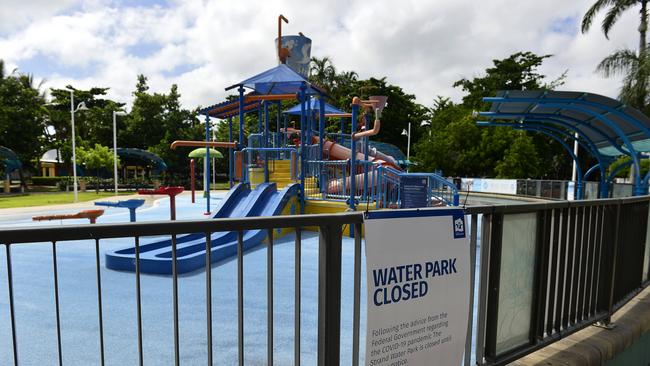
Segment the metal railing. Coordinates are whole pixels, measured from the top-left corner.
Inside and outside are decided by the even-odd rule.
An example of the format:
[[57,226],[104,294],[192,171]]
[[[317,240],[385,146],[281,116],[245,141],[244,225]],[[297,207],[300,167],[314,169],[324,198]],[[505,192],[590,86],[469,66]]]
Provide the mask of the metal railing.
[[[340,214],[262,217],[212,220],[90,225],[0,230],[0,246],[5,246],[8,301],[11,324],[11,339],[3,342],[11,342],[11,351],[14,365],[18,365],[21,358],[18,345],[17,329],[21,326],[16,321],[15,310],[18,305],[14,297],[14,266],[12,260],[12,251],[30,243],[50,243],[51,249],[53,281],[52,298],[55,305],[53,317],[56,321],[56,351],[45,364],[55,359],[62,366],[64,350],[62,345],[61,306],[59,291],[59,266],[57,249],[67,246],[69,240],[87,240],[88,250],[94,250],[97,320],[97,355],[101,365],[105,365],[105,316],[103,311],[101,257],[102,241],[112,238],[135,238],[135,297],[132,301],[136,308],[138,364],[143,365],[145,360],[142,300],[142,285],[140,269],[140,241],[142,237],[162,235],[171,237],[172,253],[172,274],[171,278],[173,313],[173,335],[174,365],[181,364],[179,321],[179,276],[176,266],[178,235],[186,233],[205,233],[205,322],[206,362],[210,366],[216,358],[213,352],[213,297],[211,245],[211,234],[217,232],[235,232],[237,239],[237,356],[239,365],[246,365],[244,342],[244,250],[245,234],[251,230],[267,230],[266,246],[267,364],[273,364],[274,348],[274,263],[273,254],[275,229],[286,228],[295,230],[294,283],[294,365],[300,365],[301,315],[301,261],[302,233],[305,227],[319,228],[318,261],[318,282],[312,285],[318,287],[318,365],[338,365],[340,350],[341,277],[342,230],[344,226],[352,226],[357,234],[354,241],[354,285],[353,318],[354,330],[353,359],[358,360],[359,349],[361,248],[362,213],[342,213]],[[150,335],[157,339],[161,335]],[[38,337],[32,333],[29,338]]]
[[480,253],[480,264],[476,345],[477,365],[505,365],[596,322],[608,323],[612,314],[641,290],[648,279],[647,271],[649,242],[646,233],[650,196],[634,198],[563,202],[470,208],[467,212],[483,214]]
[[399,208],[402,199],[401,194],[402,178],[418,177],[427,179],[427,206],[438,206],[442,205],[455,206],[459,206],[459,195],[457,187],[451,182],[448,181],[438,174],[434,173],[408,173],[399,171],[388,166],[381,166],[377,168],[377,208]]
[[290,174],[289,178],[294,181],[298,181],[298,150],[290,147],[284,148],[259,148],[247,147],[236,153],[242,154],[243,178],[243,182],[247,183],[251,183],[251,169],[259,168],[264,176],[253,183],[257,183],[269,181],[269,175],[275,172],[276,161],[289,161]]
[[[305,170],[306,176],[305,185],[306,199],[313,200],[328,200],[348,202],[353,196],[356,202],[369,202],[375,200],[378,194],[377,179],[377,169],[379,166],[370,161],[356,161],[356,173],[352,175],[350,160],[310,160],[305,163]],[[352,192],[351,179],[355,179],[354,195]]]
[[[646,234],[650,196],[634,198],[471,207],[466,209],[470,224],[470,260],[473,264],[480,255],[480,263],[471,274],[470,304],[477,303],[477,312],[467,309],[470,318],[464,364],[470,366],[472,353],[478,365],[504,365],[596,322],[608,323],[612,314],[640,291],[647,284],[650,250],[649,239]],[[131,238],[135,241],[136,267],[133,303],[135,307],[134,321],[137,325],[137,352],[140,366],[147,359],[143,345],[145,337],[161,338],[159,334],[146,331],[143,326],[142,291],[139,250],[141,237],[163,235],[171,238],[173,267],[170,281],[173,318],[173,358],[176,365],[181,363],[181,333],[179,329],[179,276],[176,269],[177,236],[184,233],[204,233],[206,242],[205,277],[205,363],[209,364],[220,355],[213,355],[213,281],[210,249],[211,232],[233,232],[237,238],[236,269],[237,338],[230,347],[236,347],[238,364],[245,365],[248,348],[244,348],[244,318],[248,312],[244,305],[244,247],[246,233],[251,230],[266,230],[266,279],[266,363],[272,364],[274,356],[274,307],[274,241],[277,228],[295,229],[293,260],[294,313],[293,346],[294,364],[299,365],[301,352],[301,298],[303,233],[308,227],[319,230],[318,249],[318,287],[318,365],[339,365],[340,359],[342,281],[352,281],[352,365],[359,363],[361,266],[363,213],[351,212],[339,214],[287,216],[171,222],[103,224],[92,225],[11,229],[0,230],[0,247],[4,246],[5,262],[0,271],[6,278],[11,337],[2,343],[9,344],[14,366],[18,365],[22,352],[30,349],[21,347],[16,332],[22,328],[15,309],[31,305],[14,299],[14,278],[24,278],[31,273],[15,273],[25,267],[14,267],[12,252],[31,243],[48,243],[52,250],[40,253],[51,257],[53,312],[51,316],[56,325],[56,347],[47,362],[58,359],[63,364],[64,345],[62,339],[60,288],[58,251],[68,247],[72,240],[81,240],[86,250],[92,252],[96,297],[95,304],[75,303],[75,312],[82,306],[97,308],[97,356],[104,365],[105,351],[105,324],[101,254],[104,241],[113,238]],[[353,276],[342,276],[343,229],[346,225],[354,228]],[[40,334],[22,334],[30,340]],[[479,291],[473,292],[475,281],[479,281]],[[282,266],[287,267],[287,258],[282,258]],[[474,321],[477,331],[472,332]]]

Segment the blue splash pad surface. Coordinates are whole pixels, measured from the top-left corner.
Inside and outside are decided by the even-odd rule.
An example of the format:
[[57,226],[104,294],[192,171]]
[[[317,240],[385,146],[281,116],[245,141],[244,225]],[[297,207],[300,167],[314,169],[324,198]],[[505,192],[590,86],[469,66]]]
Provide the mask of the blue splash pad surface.
[[[57,350],[51,243],[37,243],[11,246],[18,351],[21,365],[39,365],[56,363]],[[57,247],[63,363],[67,365],[99,365],[99,347],[94,241],[72,241],[59,243]],[[101,240],[100,251],[106,365],[131,365],[138,363],[135,273],[107,270],[104,265],[104,252],[125,247],[124,238]],[[172,280],[170,276],[141,275],[144,364],[163,365],[174,364]],[[267,307],[266,248],[262,246],[244,256],[244,315],[245,365],[266,365],[267,343]],[[274,251],[274,356],[276,364],[293,364],[294,320],[294,234],[275,240]],[[212,266],[213,352],[215,361],[226,365],[237,364],[237,260],[228,260]],[[207,359],[205,271],[200,270],[179,277],[180,358],[183,365],[205,364]],[[304,232],[302,236],[301,335],[301,362],[307,365],[316,364],[318,318],[318,233]],[[351,364],[354,240],[344,237],[342,264],[341,364]],[[13,364],[5,252],[1,247],[0,257],[0,340],[0,365]],[[191,204],[189,195],[177,196],[177,219],[205,219],[205,199],[197,197],[197,204]],[[154,221],[167,220],[169,216],[169,198],[161,198],[153,206],[137,209],[138,221]],[[4,227],[87,224],[87,220],[71,220],[44,222],[31,222],[31,215],[23,217],[19,215],[0,222]],[[98,223],[129,222],[128,210],[107,207],[104,215],[98,219]],[[361,330],[365,329],[365,296],[362,296]],[[365,271],[362,271],[362,295],[365,295]],[[212,197],[213,208],[219,206],[219,197]],[[57,210],[46,213],[70,213],[72,210]],[[361,350],[363,356],[365,338],[362,330]]]

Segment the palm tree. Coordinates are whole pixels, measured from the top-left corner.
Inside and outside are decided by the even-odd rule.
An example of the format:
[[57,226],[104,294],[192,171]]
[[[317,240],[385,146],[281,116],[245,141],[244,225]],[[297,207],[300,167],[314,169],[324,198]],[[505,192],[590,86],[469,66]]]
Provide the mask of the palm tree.
[[601,25],[602,30],[607,39],[612,27],[618,20],[623,12],[633,7],[638,3],[641,3],[640,16],[640,24],[638,29],[640,36],[639,47],[640,51],[645,50],[647,44],[646,39],[646,35],[648,23],[648,18],[647,5],[649,0],[597,0],[583,17],[581,31],[585,34],[589,29],[597,13],[607,7],[609,7],[608,11]]
[[650,58],[648,54],[648,49],[644,50],[637,55],[634,51],[628,49],[624,49],[615,52],[601,61],[596,70],[608,77],[614,75],[624,75],[623,84],[620,90],[620,100],[645,112],[650,112],[647,108],[650,103],[650,94],[648,89],[650,73]]
[[607,39],[612,27],[618,20],[623,12],[634,7],[638,2],[641,6],[640,13],[639,38],[639,50],[638,54],[632,50],[627,49],[619,50],[602,60],[596,69],[607,77],[618,74],[624,76],[619,98],[624,102],[641,110],[645,110],[649,104],[648,91],[650,72],[650,60],[648,60],[647,43],[646,37],[648,25],[648,11],[647,7],[649,0],[597,0],[585,14],[583,18],[581,30],[584,34],[589,30],[597,13],[608,7],[606,15],[601,25],[602,31]]
[[309,75],[309,79],[313,82],[330,92],[334,84],[336,76],[336,70],[330,58],[326,56],[320,59],[316,57],[311,57],[311,63]]

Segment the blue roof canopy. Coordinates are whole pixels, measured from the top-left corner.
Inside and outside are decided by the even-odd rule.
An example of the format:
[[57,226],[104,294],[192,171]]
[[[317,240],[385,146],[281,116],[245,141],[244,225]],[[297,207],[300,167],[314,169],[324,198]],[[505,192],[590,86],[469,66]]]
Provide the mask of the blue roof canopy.
[[591,93],[563,91],[528,90],[530,91],[499,91],[496,97],[488,97],[483,100],[492,103],[490,112],[479,112],[480,116],[486,117],[490,120],[515,120],[521,123],[535,122],[544,124],[579,134],[581,138],[587,140],[598,149],[599,154],[609,156],[616,156],[626,154],[637,154],[641,152],[650,152],[650,119],[641,112],[614,99]]
[[[306,106],[306,110],[307,109],[311,108],[312,111],[320,112],[320,101],[316,98],[310,97]],[[347,113],[325,102],[325,114],[340,114]],[[301,104],[297,104],[289,109],[284,111],[283,114],[296,115],[301,115]]]
[[231,86],[225,89],[228,90],[240,86],[254,90],[256,93],[265,95],[272,94],[294,94],[300,92],[300,87],[305,84],[307,94],[325,94],[322,90],[314,86],[307,80],[283,63],[279,65]]
[[[209,114],[209,116],[222,119],[236,115],[238,115],[239,111],[239,99],[234,100],[226,101],[212,105],[206,107],[199,110],[197,114],[204,115]],[[244,109],[245,113],[255,111],[261,107],[261,102],[257,100],[253,100],[244,103]]]

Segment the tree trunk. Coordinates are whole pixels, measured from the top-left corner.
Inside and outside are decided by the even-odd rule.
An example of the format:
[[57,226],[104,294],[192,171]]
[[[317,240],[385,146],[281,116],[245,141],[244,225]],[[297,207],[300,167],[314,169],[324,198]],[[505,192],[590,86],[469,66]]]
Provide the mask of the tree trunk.
[[644,112],[646,109],[648,80],[648,76],[644,69],[643,65],[647,56],[647,41],[648,17],[647,6],[648,0],[640,0],[641,8],[640,12],[641,20],[639,28],[640,37],[638,62],[639,62],[638,88],[640,92],[638,96],[638,108]]
[[646,36],[648,24],[648,20],[647,5],[648,0],[641,0],[641,11],[640,9],[641,22],[638,30],[640,34],[639,53],[641,56],[645,52],[647,45]]
[[19,172],[21,192],[24,192],[26,189],[26,183],[22,167],[20,169],[19,167]]

